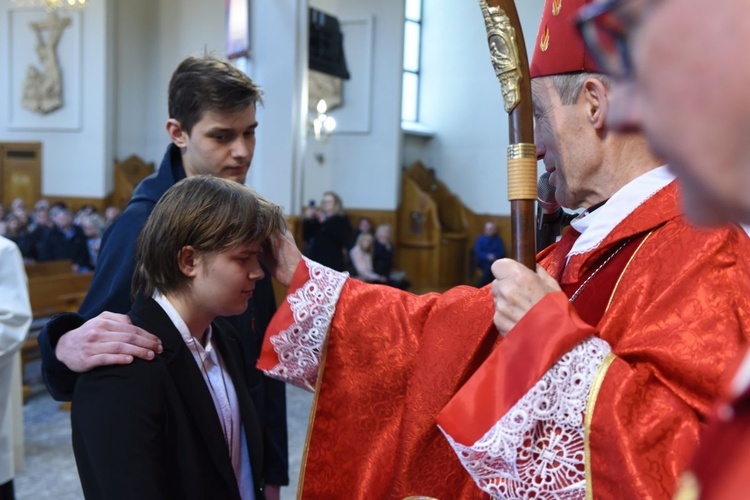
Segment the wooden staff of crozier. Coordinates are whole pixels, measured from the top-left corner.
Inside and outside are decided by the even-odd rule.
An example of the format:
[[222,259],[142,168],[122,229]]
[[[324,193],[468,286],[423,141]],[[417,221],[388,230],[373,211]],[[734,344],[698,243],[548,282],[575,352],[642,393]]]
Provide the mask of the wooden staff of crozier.
[[536,153],[533,141],[533,115],[528,61],[521,27],[513,0],[480,0],[480,6],[483,13],[492,64],[501,86],[505,109],[509,117],[508,180],[508,198],[511,203],[511,226],[512,234],[511,257],[531,269],[535,269],[535,201],[537,197]]

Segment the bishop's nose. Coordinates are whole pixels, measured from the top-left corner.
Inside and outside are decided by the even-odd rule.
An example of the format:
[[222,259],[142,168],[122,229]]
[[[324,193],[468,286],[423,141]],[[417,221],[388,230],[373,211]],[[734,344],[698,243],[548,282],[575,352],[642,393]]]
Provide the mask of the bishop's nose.
[[535,141],[536,153],[537,161],[539,161],[543,160],[546,154],[546,148],[543,143],[539,142],[540,141]]

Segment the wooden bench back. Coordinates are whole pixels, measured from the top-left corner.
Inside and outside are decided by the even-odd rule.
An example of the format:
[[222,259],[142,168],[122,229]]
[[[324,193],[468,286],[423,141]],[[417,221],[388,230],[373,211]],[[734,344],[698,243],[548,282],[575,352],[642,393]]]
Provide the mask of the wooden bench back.
[[69,271],[63,274],[29,276],[29,292],[33,318],[47,317],[62,312],[76,312],[89,288],[93,273],[76,274]]
[[[77,311],[89,288],[93,273],[76,274],[71,271],[71,262],[63,260],[32,264],[27,264],[26,269],[28,277],[29,295],[33,319],[28,337],[21,349],[22,364],[24,368],[28,362],[39,357],[37,336],[40,330],[51,316],[64,312],[73,312]],[[24,383],[23,389],[24,401],[31,395],[31,387]]]
[[55,261],[50,261],[29,263],[25,265],[26,274],[30,279],[38,277],[65,274],[71,273],[72,269],[72,260],[53,260]]

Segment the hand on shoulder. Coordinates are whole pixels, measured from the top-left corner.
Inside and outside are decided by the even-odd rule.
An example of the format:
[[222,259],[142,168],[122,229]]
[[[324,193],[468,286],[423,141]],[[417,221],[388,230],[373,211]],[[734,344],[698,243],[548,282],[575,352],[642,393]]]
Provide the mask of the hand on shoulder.
[[162,352],[161,340],[155,336],[132,324],[128,316],[106,311],[91,319],[78,328],[71,330],[61,336],[55,348],[55,356],[72,371],[79,373],[85,372],[99,366],[131,363],[135,357],[147,360],[153,360],[156,354]]

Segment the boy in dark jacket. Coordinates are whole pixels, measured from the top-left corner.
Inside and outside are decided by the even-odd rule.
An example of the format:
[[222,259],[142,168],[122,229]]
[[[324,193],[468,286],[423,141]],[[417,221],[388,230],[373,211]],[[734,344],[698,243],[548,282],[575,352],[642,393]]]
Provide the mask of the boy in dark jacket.
[[176,183],[161,199],[138,237],[133,292],[138,295],[128,314],[134,325],[149,329],[161,339],[165,350],[152,361],[137,360],[131,364],[102,366],[80,375],[75,387],[72,410],[73,446],[85,496],[89,499],[196,499],[215,498],[245,500],[264,499],[262,429],[246,383],[238,331],[220,317],[244,312],[259,280],[265,275],[258,259],[261,247],[271,234],[287,228],[281,210],[238,183],[211,176],[194,176]]
[[[131,324],[125,314],[131,307],[130,286],[134,271],[136,238],[156,203],[169,187],[185,177],[208,174],[243,183],[251,163],[255,146],[256,106],[261,99],[261,92],[249,77],[229,64],[211,57],[188,57],[176,68],[169,85],[169,118],[166,128],[171,140],[158,171],[140,183],[127,207],[104,234],[91,287],[77,315],[57,315],[39,335],[45,381],[52,396],[60,400],[70,399],[78,373],[103,365],[130,363],[135,357],[151,360],[161,349],[160,339]],[[266,326],[276,308],[270,276],[266,275],[257,285],[255,294],[244,313],[229,319],[240,333],[249,387],[264,426],[266,496],[270,500],[278,497],[278,486],[288,484],[288,471],[285,392],[283,384],[264,377],[254,368]]]

